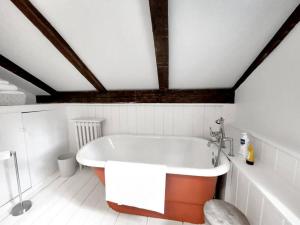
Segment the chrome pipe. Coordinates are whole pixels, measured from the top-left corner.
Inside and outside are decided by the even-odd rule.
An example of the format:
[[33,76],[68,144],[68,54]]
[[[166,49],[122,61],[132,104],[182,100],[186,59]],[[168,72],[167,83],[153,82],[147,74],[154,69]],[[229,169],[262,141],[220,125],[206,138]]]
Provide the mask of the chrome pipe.
[[12,151],[11,154],[12,155],[14,159],[14,163],[16,175],[17,182],[18,188],[18,194],[19,200],[20,202],[13,207],[11,211],[11,215],[14,216],[18,216],[23,214],[28,211],[31,207],[32,206],[32,202],[29,200],[23,201],[22,197],[22,193],[20,180],[18,164],[17,155],[15,151]]
[[20,178],[19,174],[18,163],[16,153],[14,150],[12,153],[14,159],[14,163],[16,175],[18,188],[18,194],[20,203],[23,208],[22,192],[21,189]]

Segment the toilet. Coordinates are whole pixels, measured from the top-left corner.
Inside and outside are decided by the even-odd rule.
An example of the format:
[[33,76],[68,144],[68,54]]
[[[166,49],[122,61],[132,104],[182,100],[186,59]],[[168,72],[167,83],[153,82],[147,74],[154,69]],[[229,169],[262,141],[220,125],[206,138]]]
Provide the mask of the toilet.
[[246,217],[241,211],[231,204],[222,200],[214,199],[206,202],[204,206],[205,225],[250,225],[250,224]]

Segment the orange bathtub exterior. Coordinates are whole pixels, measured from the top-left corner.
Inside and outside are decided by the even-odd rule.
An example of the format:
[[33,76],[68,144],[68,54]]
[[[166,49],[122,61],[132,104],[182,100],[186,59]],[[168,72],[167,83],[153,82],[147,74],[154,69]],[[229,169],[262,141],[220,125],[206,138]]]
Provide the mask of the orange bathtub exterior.
[[[165,206],[165,213],[163,214],[151,211],[133,207],[121,205],[112,202],[108,202],[109,206],[116,211],[124,213],[167,219],[187,222],[196,224],[200,224],[204,223],[204,218],[203,207],[205,202],[213,198],[217,181],[217,177],[202,177],[181,175],[167,174],[166,181]],[[105,177],[103,168],[95,168],[96,173],[102,183],[105,184]]]

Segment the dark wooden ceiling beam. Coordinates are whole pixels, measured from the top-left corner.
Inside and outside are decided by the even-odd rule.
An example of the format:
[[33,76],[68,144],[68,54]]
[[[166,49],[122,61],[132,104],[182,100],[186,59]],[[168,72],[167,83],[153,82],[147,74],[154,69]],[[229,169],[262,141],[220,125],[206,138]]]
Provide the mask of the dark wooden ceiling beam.
[[236,83],[233,87],[234,90],[238,89],[240,85],[244,82],[257,67],[268,57],[271,53],[281,42],[288,34],[300,20],[300,3],[293,12],[277,32],[270,41],[260,53],[249,67]]
[[95,88],[99,91],[106,91],[102,84],[100,82],[79,57],[62,37],[55,29],[39,11],[31,4],[29,0],[11,0],[20,11],[40,30],[44,35],[65,57]]
[[159,90],[167,90],[169,87],[169,51],[168,28],[168,0],[149,0],[150,9],[153,33],[155,49],[157,67],[159,86]]
[[234,90],[230,89],[214,89],[192,90],[175,90],[161,91],[157,90],[139,91],[111,91],[102,93],[96,92],[60,92],[55,96],[37,96],[37,103],[54,103],[52,102],[60,103],[132,103],[130,102],[139,103],[234,103]]
[[39,88],[43,90],[52,95],[54,95],[58,92],[52,88],[45,83],[34,76],[25,70],[8,59],[2,55],[0,55],[0,66],[11,72],[16,75],[29,82]]

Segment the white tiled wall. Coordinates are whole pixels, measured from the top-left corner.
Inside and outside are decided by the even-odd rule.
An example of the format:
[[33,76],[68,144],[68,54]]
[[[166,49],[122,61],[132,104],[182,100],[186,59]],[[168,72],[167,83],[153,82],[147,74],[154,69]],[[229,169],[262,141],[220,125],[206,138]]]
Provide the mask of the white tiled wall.
[[70,147],[73,152],[75,149],[75,144],[73,124],[70,120],[77,117],[104,117],[105,119],[103,130],[104,135],[115,134],[141,134],[187,136],[209,137],[209,127],[216,129],[218,128],[214,121],[221,115],[225,117],[226,123],[233,119],[234,105],[224,105],[220,104],[216,105],[204,104],[71,104],[66,106],[67,114],[69,121],[69,125]]
[[[269,200],[268,197],[263,194],[256,185],[254,181],[247,177],[239,167],[233,163],[231,169],[229,182],[226,199],[239,208],[246,215],[249,220],[251,225],[275,225],[277,224],[282,225],[289,224],[289,218],[285,218]],[[279,179],[292,189],[297,190],[300,186],[300,171],[299,167],[300,163],[300,159],[291,153],[281,149],[270,143],[250,135],[250,141],[254,144],[256,163],[257,164],[263,165],[265,170],[270,170],[271,173],[276,173]],[[234,137],[235,141],[235,147],[236,155],[239,148],[239,137],[242,130],[228,126],[226,130],[228,135]]]
[[237,167],[233,165],[231,173],[232,177],[230,188],[231,188],[231,194],[230,198],[226,200],[232,203],[246,215],[251,225],[284,225],[284,223],[288,223],[288,219],[284,217],[268,199],[257,187],[257,186],[248,179]]

